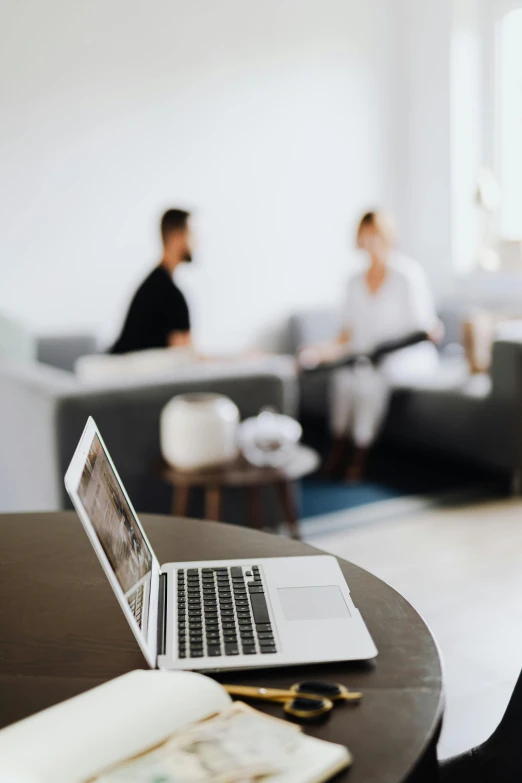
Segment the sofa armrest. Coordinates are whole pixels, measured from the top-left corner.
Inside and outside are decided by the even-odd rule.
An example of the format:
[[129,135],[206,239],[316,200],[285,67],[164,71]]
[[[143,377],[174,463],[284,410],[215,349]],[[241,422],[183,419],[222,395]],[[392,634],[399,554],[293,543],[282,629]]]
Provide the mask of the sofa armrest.
[[0,507],[2,511],[56,510],[62,505],[62,478],[58,471],[58,447],[55,422],[59,400],[74,390],[76,386],[73,376],[43,365],[1,361],[0,366],[0,425],[1,441],[4,447],[0,451]]
[[500,339],[495,341],[493,347],[491,368],[492,386],[492,396],[522,406],[522,339]]

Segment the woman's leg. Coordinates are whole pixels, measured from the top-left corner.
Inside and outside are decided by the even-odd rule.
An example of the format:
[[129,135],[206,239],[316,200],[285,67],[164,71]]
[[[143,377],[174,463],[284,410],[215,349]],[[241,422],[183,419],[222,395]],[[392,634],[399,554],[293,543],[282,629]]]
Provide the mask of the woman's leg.
[[333,472],[338,468],[351,444],[351,425],[353,417],[353,402],[354,390],[353,371],[349,369],[341,369],[333,372],[330,382],[330,405],[329,409],[330,417],[331,447],[323,466],[323,472],[327,474]]
[[354,370],[353,395],[353,425],[352,429],[355,449],[352,461],[346,473],[346,479],[352,481],[361,479],[364,474],[370,448],[377,436],[387,411],[390,392],[388,383],[384,375],[374,368],[369,366]]

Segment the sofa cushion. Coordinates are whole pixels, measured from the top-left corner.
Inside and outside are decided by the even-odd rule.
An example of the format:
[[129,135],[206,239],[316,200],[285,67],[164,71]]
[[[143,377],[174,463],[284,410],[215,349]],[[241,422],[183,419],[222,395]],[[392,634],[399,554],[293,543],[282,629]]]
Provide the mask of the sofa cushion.
[[190,348],[179,347],[179,348],[154,349],[117,355],[101,354],[82,356],[75,362],[75,370],[78,380],[87,385],[104,383],[115,380],[137,380],[143,378],[157,377],[178,367],[189,366],[195,363],[196,359],[194,351]]
[[71,335],[52,335],[40,336],[37,341],[37,358],[38,362],[58,368],[72,373],[77,359],[82,356],[95,353],[97,348],[97,343],[96,339],[93,335],[85,334],[75,334]]
[[288,320],[285,349],[294,356],[302,346],[313,343],[333,339],[338,335],[341,325],[341,312],[332,307],[324,310],[314,310],[293,315]]

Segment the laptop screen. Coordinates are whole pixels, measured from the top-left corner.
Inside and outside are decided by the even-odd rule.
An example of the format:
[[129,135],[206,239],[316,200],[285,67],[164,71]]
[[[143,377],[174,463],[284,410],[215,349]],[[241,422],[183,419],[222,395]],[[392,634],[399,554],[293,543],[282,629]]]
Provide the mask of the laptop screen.
[[99,439],[95,434],[91,443],[78,488],[78,495],[124,594],[128,593],[152,570],[152,554],[142,534]]

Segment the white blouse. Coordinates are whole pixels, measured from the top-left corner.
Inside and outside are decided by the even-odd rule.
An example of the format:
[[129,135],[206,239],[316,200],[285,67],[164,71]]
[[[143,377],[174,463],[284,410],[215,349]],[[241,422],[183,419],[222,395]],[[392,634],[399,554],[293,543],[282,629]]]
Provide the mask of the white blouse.
[[365,270],[356,274],[349,280],[343,311],[342,325],[350,334],[350,343],[354,351],[368,352],[383,342],[404,337],[416,331],[431,331],[437,324],[436,310],[428,279],[420,264],[412,259],[395,252],[388,263],[387,273],[383,283],[376,293],[372,294],[368,289]]

